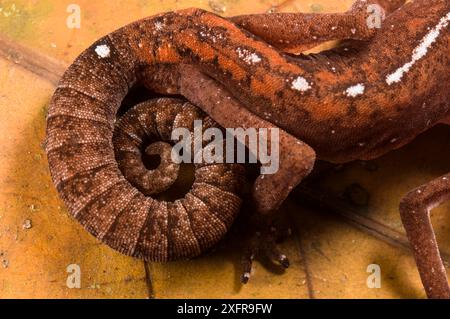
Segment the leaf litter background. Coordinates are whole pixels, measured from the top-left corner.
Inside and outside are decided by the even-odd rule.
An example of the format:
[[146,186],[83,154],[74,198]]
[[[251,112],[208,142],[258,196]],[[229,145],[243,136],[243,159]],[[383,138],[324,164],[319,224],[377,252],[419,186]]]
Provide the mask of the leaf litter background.
[[[253,277],[248,285],[242,287],[239,282],[240,267],[239,263],[244,229],[237,227],[212,251],[193,260],[164,264],[147,263],[121,255],[99,242],[68,216],[51,182],[42,143],[44,137],[46,108],[60,75],[76,56],[96,39],[134,20],[160,12],[196,6],[226,15],[272,11],[299,12],[333,12],[346,10],[353,1],[319,0],[270,0],[248,1],[239,0],[97,1],[78,0],[82,13],[81,29],[66,28],[67,6],[74,1],[39,0],[0,0],[0,298],[322,298],[421,298],[425,297],[412,255],[409,250],[397,209],[401,196],[411,189],[448,171],[450,167],[450,127],[439,126],[424,134],[410,145],[372,162],[357,162],[338,167],[318,164],[315,174],[292,194],[285,206],[294,233],[281,245],[291,259],[291,266],[286,272],[265,261],[255,263]],[[444,258],[450,261],[450,204],[433,211],[432,218]],[[369,289],[366,284],[368,265],[373,263],[381,266],[382,284],[380,289]],[[66,285],[68,264],[78,264],[81,268],[81,289],[69,289]]]

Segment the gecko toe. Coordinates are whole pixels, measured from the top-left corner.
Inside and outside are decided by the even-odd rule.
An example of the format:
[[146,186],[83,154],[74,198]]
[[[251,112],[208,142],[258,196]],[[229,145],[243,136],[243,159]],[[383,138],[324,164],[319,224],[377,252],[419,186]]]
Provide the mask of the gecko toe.
[[241,260],[242,266],[242,274],[240,278],[242,284],[246,284],[249,282],[252,272],[253,259],[262,257],[280,265],[283,269],[287,269],[290,265],[290,261],[286,255],[280,251],[277,245],[278,239],[286,237],[285,231],[272,227],[267,227],[262,231],[255,231],[251,237],[245,249]]
[[250,272],[246,272],[242,274],[241,279],[241,283],[243,284],[247,284],[249,280],[251,275],[250,276]]
[[288,258],[285,255],[281,255],[279,261],[281,265],[285,268],[288,268],[290,266],[290,262]]

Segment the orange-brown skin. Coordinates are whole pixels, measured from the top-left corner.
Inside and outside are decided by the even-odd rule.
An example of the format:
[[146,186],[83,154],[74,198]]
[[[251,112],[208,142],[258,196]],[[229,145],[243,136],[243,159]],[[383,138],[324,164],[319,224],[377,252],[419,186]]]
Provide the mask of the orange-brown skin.
[[[352,42],[346,46],[311,58],[305,57],[292,58],[271,47],[224,19],[210,13],[194,9],[171,14],[164,17],[173,21],[165,27],[160,46],[154,56],[147,54],[152,51],[144,45],[144,50],[137,50],[140,59],[157,63],[167,62],[167,52],[183,57],[178,63],[190,64],[228,88],[251,112],[260,116],[271,114],[267,120],[310,145],[321,159],[333,162],[344,162],[356,159],[371,159],[406,144],[417,135],[438,122],[449,113],[448,102],[449,82],[441,80],[447,78],[449,29],[445,28],[426,56],[398,83],[388,86],[384,78],[409,60],[420,39],[448,12],[449,2],[440,0],[425,4],[422,0],[408,4],[388,17],[381,29],[370,43],[364,44]],[[235,48],[245,48],[258,55],[262,62],[251,64],[244,63]],[[292,82],[298,76],[304,77],[313,87],[306,92],[298,92],[290,88]],[[365,85],[365,93],[355,98],[348,97],[344,93],[348,87],[360,83]],[[131,46],[145,41],[139,37],[129,36]],[[146,24],[151,30],[154,19],[140,21],[141,29]],[[226,38],[215,43],[210,38],[222,36]],[[179,31],[178,25],[185,26]],[[403,125],[407,118],[408,126]],[[205,31],[197,30],[198,26]],[[427,118],[424,122],[424,111]]]
[[[360,0],[346,14],[322,15],[282,14],[238,17],[227,19],[199,9],[193,9],[167,13],[137,21],[102,38],[81,54],[64,75],[49,108],[47,150],[51,172],[60,193],[74,216],[83,211],[84,224],[92,233],[123,252],[149,260],[165,260],[179,258],[179,246],[173,246],[172,227],[167,216],[180,216],[182,208],[141,197],[123,178],[115,160],[111,142],[116,114],[122,100],[134,83],[142,82],[153,91],[164,94],[180,94],[201,108],[223,127],[280,127],[280,170],[275,174],[257,178],[252,190],[258,212],[267,213],[277,209],[290,192],[312,169],[316,157],[335,163],[374,158],[407,143],[420,133],[450,116],[449,45],[450,36],[446,19],[450,11],[449,0],[418,0],[404,5],[401,0],[377,0],[385,9],[387,16],[382,28],[375,32],[367,26],[367,6],[373,3]],[[410,194],[402,203],[401,213],[407,233],[411,240],[424,285],[429,297],[450,297],[450,291],[426,209],[421,209],[421,218],[416,218],[411,204],[417,198]],[[450,185],[445,177],[424,188],[427,204],[434,205],[446,200]],[[340,48],[314,55],[294,56],[289,54],[329,39],[348,39]],[[115,235],[110,232],[114,217],[125,206],[122,197],[133,196],[140,199],[136,202],[138,228],[133,220],[114,222]],[[192,256],[212,245],[220,237],[215,233],[211,237],[198,223],[194,229],[200,238],[208,238],[200,250],[195,244],[199,239],[193,237],[188,256]],[[113,215],[99,203],[99,199],[106,203],[103,193],[108,184],[112,184],[110,191],[121,199],[111,204]],[[198,195],[212,204],[220,201],[222,195],[204,189]],[[422,53],[426,35],[438,27],[438,34]],[[140,231],[140,235],[128,243],[125,236],[134,236],[127,226]],[[403,73],[400,68],[419,55]],[[139,212],[139,202],[145,203],[145,212]],[[277,259],[285,265],[285,256],[278,254]],[[95,204],[94,209],[86,209],[86,202]],[[245,263],[244,268],[248,274],[251,263]],[[283,26],[290,28],[280,35]]]

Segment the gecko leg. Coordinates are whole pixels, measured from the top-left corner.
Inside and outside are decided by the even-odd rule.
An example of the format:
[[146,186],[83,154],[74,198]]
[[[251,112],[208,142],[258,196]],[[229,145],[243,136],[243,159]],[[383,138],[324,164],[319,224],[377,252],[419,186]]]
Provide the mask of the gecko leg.
[[277,246],[277,242],[281,235],[279,231],[273,227],[269,228],[269,224],[265,224],[266,229],[262,232],[258,231],[252,234],[247,245],[245,247],[241,260],[242,269],[241,282],[247,284],[251,276],[251,272],[253,261],[257,255],[263,255],[270,259],[270,260],[278,262],[283,268],[288,268],[290,264],[288,257],[279,250]]
[[288,268],[290,264],[288,257],[277,248],[277,243],[281,241],[290,235],[290,228],[285,224],[279,223],[270,217],[278,217],[282,216],[279,214],[272,216],[262,216],[255,212],[251,221],[250,225],[256,229],[255,231],[251,233],[248,242],[245,246],[244,252],[241,259],[242,270],[241,279],[241,283],[247,283],[251,276],[251,272],[253,261],[257,255],[267,257],[270,261],[274,261],[280,264],[283,268]]
[[[316,157],[314,150],[309,146],[268,121],[264,120],[252,113],[229,93],[223,86],[192,66],[185,65],[180,68],[180,93],[193,103],[204,111],[223,127],[228,128],[255,128],[258,136],[259,145],[264,144],[271,150],[274,142],[279,149],[278,158],[278,169],[274,172],[259,176],[253,185],[252,195],[256,205],[256,210],[263,214],[269,214],[280,207],[291,191],[297,185],[312,171]],[[273,140],[271,134],[262,134],[258,130],[262,128],[279,131],[278,136]],[[248,146],[248,140],[244,136],[241,141],[237,135],[239,142]]]
[[[224,128],[256,128],[256,132],[260,132],[260,128],[274,129],[279,131],[278,138],[274,139],[271,134],[258,134],[259,143],[263,142],[272,150],[272,143],[276,144],[279,150],[278,157],[278,170],[270,174],[259,175],[252,188],[252,196],[258,216],[261,220],[268,218],[277,211],[292,189],[296,186],[312,171],[316,158],[314,150],[306,144],[268,122],[260,118],[249,111],[240,103],[224,88],[217,82],[190,66],[182,66],[180,72],[180,93],[193,103],[202,109]],[[265,230],[259,238],[252,240],[249,248],[244,255],[243,262],[244,274],[241,281],[247,282],[250,276],[250,271],[254,255],[258,252],[262,252],[272,259],[278,260],[283,266],[288,266],[289,262],[286,256],[277,250],[273,235],[270,231],[270,224],[266,223]],[[248,139],[239,140],[240,142],[248,146]]]
[[381,0],[357,0],[347,12],[341,13],[326,13],[322,14],[310,13],[276,13],[243,15],[228,18],[240,27],[259,37],[266,42],[283,51],[289,53],[297,54],[312,48],[326,41],[339,40],[369,40],[375,34],[377,29],[367,22],[370,14],[374,14],[374,9],[370,6],[377,5],[381,5],[379,14],[383,16],[392,12],[403,4],[406,0],[397,0],[393,1]]
[[402,200],[400,206],[400,212],[403,224],[410,242],[424,287],[429,298],[450,298],[450,289],[445,268],[439,253],[438,246],[430,219],[430,211],[444,202],[450,200],[450,173],[445,175],[417,188],[407,194]]

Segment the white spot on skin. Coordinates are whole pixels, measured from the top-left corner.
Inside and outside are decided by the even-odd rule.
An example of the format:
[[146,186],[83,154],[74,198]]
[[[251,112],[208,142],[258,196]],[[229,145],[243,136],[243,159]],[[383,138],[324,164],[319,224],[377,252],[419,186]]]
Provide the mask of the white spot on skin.
[[419,45],[414,49],[411,60],[386,77],[386,83],[389,85],[400,82],[404,75],[409,72],[413,65],[427,54],[428,50],[431,46],[437,39],[440,34],[442,29],[446,28],[450,20],[450,12],[445,15],[434,28],[429,31],[421,41]]
[[307,91],[312,88],[311,87],[307,80],[304,78],[300,76],[299,75],[292,83],[292,84],[291,88],[295,90],[303,92]]
[[154,25],[155,29],[158,31],[159,31],[163,30],[164,26],[164,24],[160,22],[156,22]]
[[246,63],[251,64],[257,63],[261,62],[261,58],[255,53],[253,53],[247,50],[248,49],[237,48],[236,51],[238,54],[239,58],[244,60]]
[[32,227],[32,223],[30,219],[26,219],[23,224],[23,229],[31,229]]
[[251,54],[249,58],[250,60],[250,62],[255,63],[257,63],[261,61],[261,59],[257,54],[253,53],[254,54]]
[[104,58],[111,56],[110,55],[110,48],[106,45],[98,45],[95,49],[95,51],[99,57]]
[[272,114],[268,112],[264,112],[263,114],[266,119],[271,119],[272,115]]
[[349,87],[344,93],[348,96],[351,97],[355,97],[364,93],[365,89],[365,87],[363,84],[359,83],[359,84]]

